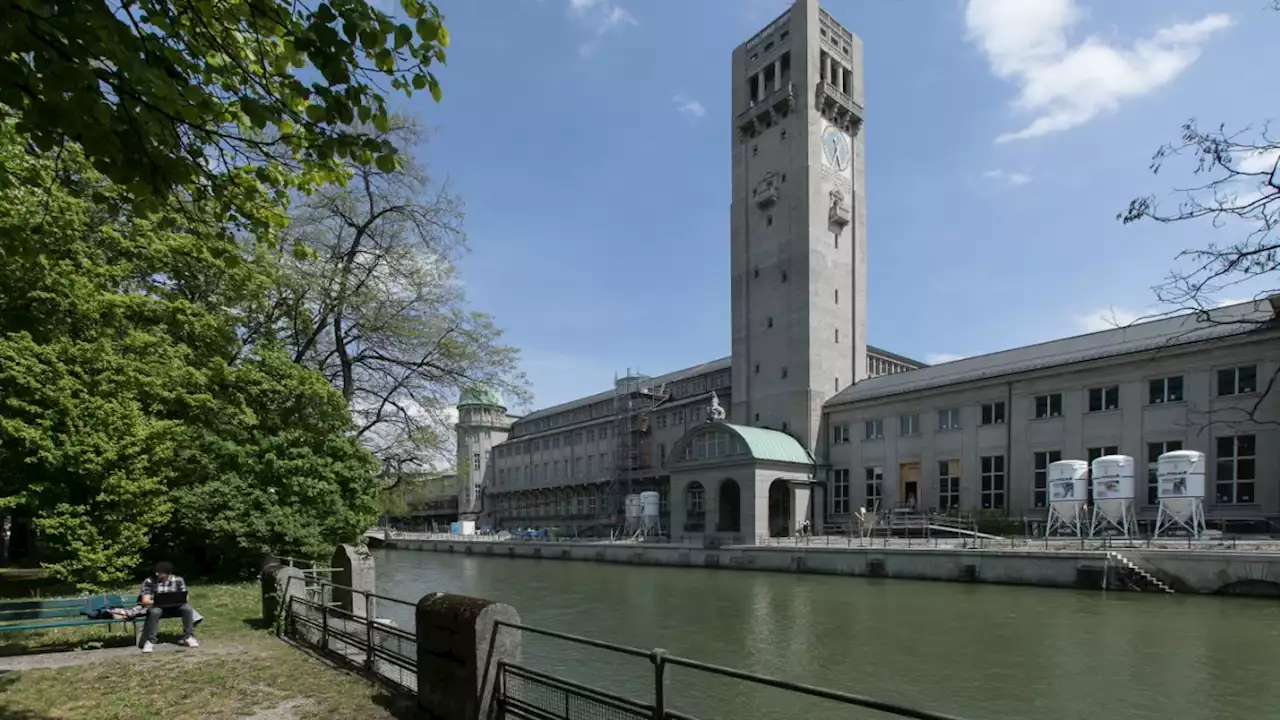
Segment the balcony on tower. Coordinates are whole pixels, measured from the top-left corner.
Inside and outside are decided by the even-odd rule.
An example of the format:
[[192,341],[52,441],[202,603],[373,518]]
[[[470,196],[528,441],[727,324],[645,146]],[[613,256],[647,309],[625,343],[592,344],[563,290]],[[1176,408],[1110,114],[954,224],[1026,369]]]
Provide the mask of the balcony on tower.
[[766,209],[776,204],[780,196],[780,175],[776,172],[768,172],[755,186],[752,191],[752,201],[759,209]]

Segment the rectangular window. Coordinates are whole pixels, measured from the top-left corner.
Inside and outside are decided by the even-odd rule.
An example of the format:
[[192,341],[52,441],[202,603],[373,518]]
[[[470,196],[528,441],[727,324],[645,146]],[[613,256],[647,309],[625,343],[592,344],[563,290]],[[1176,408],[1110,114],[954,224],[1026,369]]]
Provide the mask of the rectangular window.
[[1006,404],[1002,401],[990,403],[981,405],[981,425],[992,425],[1005,423],[1006,409]]
[[884,438],[883,425],[883,420],[877,419],[864,422],[864,438],[868,440],[879,439]]
[[1006,508],[1005,458],[1003,455],[981,457],[981,508],[986,509],[1001,509]]
[[900,417],[900,434],[903,436],[915,435],[920,433],[919,414],[904,415]]
[[882,497],[883,475],[883,468],[879,467],[865,467],[865,486],[866,508],[867,512],[874,512],[878,510]]
[[847,444],[850,440],[850,429],[848,424],[841,424],[832,426],[832,444]]
[[1184,444],[1180,441],[1175,440],[1169,441],[1147,443],[1147,505],[1157,505],[1159,500],[1157,473],[1159,457],[1164,453],[1182,450]]
[[939,487],[938,509],[941,511],[954,510],[959,510],[960,494],[960,484],[961,480],[960,473],[961,464],[959,459],[938,461]]
[[1040,451],[1033,453],[1033,507],[1038,508],[1047,508],[1047,488],[1048,468],[1051,463],[1060,461],[1062,457],[1061,451],[1054,450],[1050,451]]
[[1093,388],[1088,391],[1088,412],[1100,412],[1114,410],[1119,408],[1119,386],[1106,386],[1108,387]]
[[1251,365],[1218,370],[1217,376],[1217,396],[1226,396],[1256,392],[1257,388],[1257,371],[1256,366]]
[[1256,439],[1253,434],[1221,437],[1216,439],[1216,496],[1218,504],[1250,504],[1255,502],[1256,458]]
[[960,411],[956,408],[951,409],[938,411],[938,429],[942,431],[957,430],[961,428],[960,419]]
[[1060,392],[1035,397],[1035,418],[1038,419],[1056,417],[1062,417],[1062,396]]
[[481,465],[481,456],[478,452],[472,454],[472,472],[479,472]]
[[833,501],[832,510],[834,514],[845,514],[850,512],[849,491],[849,469],[838,469],[833,471],[832,488],[832,495]]
[[695,483],[687,490],[686,495],[688,514],[700,514],[704,512],[704,491],[702,485]]
[[1170,377],[1153,379],[1149,381],[1149,395],[1148,400],[1149,404],[1158,404],[1180,402],[1184,399],[1183,392],[1183,376],[1172,376]]

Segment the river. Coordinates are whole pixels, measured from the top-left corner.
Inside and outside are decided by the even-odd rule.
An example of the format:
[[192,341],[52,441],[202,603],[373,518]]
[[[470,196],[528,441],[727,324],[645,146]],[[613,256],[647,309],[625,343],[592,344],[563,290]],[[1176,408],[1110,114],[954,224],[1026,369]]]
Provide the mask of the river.
[[[435,590],[499,600],[516,608],[525,624],[647,649],[659,647],[681,656],[979,720],[1122,718],[1133,720],[1250,720],[1280,716],[1280,604],[1274,601],[885,580],[723,570],[661,568],[547,560],[495,558],[400,550],[374,550],[379,592],[412,600]],[[707,676],[676,667],[668,680],[668,706],[711,720],[743,718],[883,718],[888,716]],[[651,672],[649,663],[555,640],[525,637],[525,665],[651,702]],[[410,627],[410,613],[383,606],[378,611]]]

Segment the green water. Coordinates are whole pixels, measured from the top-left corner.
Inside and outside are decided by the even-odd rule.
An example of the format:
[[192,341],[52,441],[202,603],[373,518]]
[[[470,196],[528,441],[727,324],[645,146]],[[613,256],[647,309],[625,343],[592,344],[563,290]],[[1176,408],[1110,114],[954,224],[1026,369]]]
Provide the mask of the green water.
[[[1280,717],[1280,604],[1275,601],[970,585],[719,570],[654,568],[546,560],[494,558],[400,550],[375,551],[379,590],[409,600],[437,590],[499,600],[516,607],[524,623],[646,649],[660,647],[678,655],[978,720],[1121,718],[1136,720],[1257,720]],[[668,679],[668,706],[710,720],[741,718],[883,718],[887,716],[676,669]],[[525,663],[533,667],[649,702],[653,691],[649,663],[557,641],[525,638]],[[410,624],[409,612],[380,605],[379,613]]]

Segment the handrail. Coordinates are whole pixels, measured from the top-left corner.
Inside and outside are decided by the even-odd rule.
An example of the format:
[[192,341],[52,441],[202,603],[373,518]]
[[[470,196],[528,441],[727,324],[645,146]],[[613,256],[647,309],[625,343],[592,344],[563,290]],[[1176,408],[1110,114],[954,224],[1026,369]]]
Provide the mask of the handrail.
[[633,657],[648,658],[655,668],[655,718],[692,718],[665,710],[664,670],[667,665],[677,666],[721,676],[755,683],[846,704],[918,720],[964,720],[956,716],[913,708],[860,695],[827,689],[816,686],[703,662],[669,654],[663,649],[647,650],[555,631],[500,620],[495,622],[490,641],[490,655],[493,650],[498,631],[502,627],[558,639],[587,646],[616,652]]

